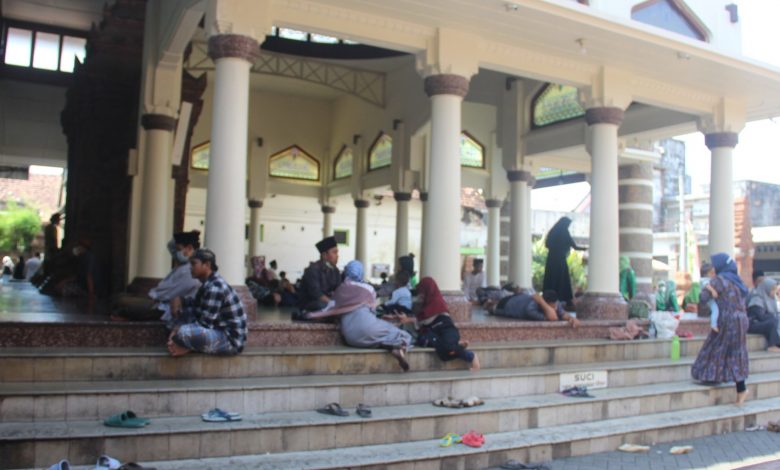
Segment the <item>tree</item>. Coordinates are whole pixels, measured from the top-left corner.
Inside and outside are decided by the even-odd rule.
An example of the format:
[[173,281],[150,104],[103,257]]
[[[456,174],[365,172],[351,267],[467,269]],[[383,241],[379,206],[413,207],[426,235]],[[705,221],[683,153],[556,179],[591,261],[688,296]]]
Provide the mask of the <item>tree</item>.
[[41,230],[41,221],[36,211],[28,207],[20,207],[15,203],[9,202],[5,209],[0,211],[0,251],[24,251],[30,244],[35,237]]
[[[544,242],[544,238],[541,238],[534,242],[532,250],[532,280],[533,286],[536,291],[541,292],[543,284],[545,266],[548,252]],[[580,288],[585,290],[587,286],[587,277],[586,268],[584,262],[583,252],[572,250],[567,258],[567,262],[572,282],[572,286],[575,291]]]

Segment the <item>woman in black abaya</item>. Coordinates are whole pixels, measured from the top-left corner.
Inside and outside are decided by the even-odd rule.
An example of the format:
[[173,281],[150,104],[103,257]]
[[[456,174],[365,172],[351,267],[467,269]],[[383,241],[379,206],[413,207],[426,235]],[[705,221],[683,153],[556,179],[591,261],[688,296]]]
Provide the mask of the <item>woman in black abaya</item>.
[[570,275],[567,263],[567,258],[571,248],[578,250],[585,250],[586,248],[577,246],[570,234],[568,229],[572,221],[567,217],[562,217],[550,230],[547,235],[545,242],[548,252],[545,268],[543,284],[543,291],[552,290],[558,294],[558,300],[571,308],[572,304],[573,294]]

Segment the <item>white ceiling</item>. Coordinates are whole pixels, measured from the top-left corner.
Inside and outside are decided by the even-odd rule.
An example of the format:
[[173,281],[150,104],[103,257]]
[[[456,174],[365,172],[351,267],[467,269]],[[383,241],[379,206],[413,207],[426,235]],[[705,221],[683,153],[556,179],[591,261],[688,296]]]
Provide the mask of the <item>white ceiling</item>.
[[26,21],[79,30],[88,31],[93,23],[98,23],[101,19],[104,5],[113,3],[113,0],[0,0],[4,17],[22,21]]

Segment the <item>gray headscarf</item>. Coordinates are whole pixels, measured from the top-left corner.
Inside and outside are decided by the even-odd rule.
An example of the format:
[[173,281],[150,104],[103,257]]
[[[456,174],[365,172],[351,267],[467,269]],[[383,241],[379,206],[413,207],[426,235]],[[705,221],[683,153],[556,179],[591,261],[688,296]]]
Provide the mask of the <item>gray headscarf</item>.
[[751,297],[748,307],[759,306],[765,309],[769,313],[777,315],[778,313],[777,301],[772,291],[777,286],[777,282],[771,278],[767,277],[755,288],[755,295]]

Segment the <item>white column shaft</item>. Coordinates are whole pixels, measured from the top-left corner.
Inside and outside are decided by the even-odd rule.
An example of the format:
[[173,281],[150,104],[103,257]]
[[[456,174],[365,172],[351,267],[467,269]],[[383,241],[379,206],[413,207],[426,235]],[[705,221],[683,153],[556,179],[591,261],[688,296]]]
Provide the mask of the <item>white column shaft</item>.
[[260,255],[260,212],[261,208],[257,207],[252,207],[250,210],[250,219],[249,242],[249,256],[251,257]]
[[608,123],[590,124],[592,162],[591,193],[590,248],[588,270],[588,288],[589,292],[608,293],[619,293],[619,221],[618,198],[617,125]]
[[333,213],[329,212],[323,212],[323,238],[330,237],[328,236],[333,236],[334,231],[333,230]]
[[408,244],[409,220],[409,201],[396,201],[396,222],[395,245],[395,256],[396,262],[399,257],[408,255],[409,251]]
[[421,222],[420,257],[419,268],[420,275],[417,277],[420,279],[425,276],[429,276],[428,267],[430,264],[428,257],[429,257],[427,228],[430,224],[429,218],[431,213],[428,209],[428,202],[421,199]]
[[355,256],[363,265],[366,272],[369,272],[367,253],[367,219],[366,208],[357,208],[356,225],[356,241]]
[[170,237],[168,230],[169,224],[167,218],[169,212],[168,208],[170,204],[169,193],[169,182],[171,178],[171,155],[173,143],[173,136],[171,131],[157,129],[147,129],[146,134],[146,156],[144,164],[144,176],[141,200],[141,218],[138,273],[138,277],[164,278],[170,268],[170,257],[166,250],[166,244]]
[[518,180],[510,182],[510,229],[509,252],[509,281],[515,283],[521,287],[529,287],[521,284],[522,272],[522,228],[523,206],[523,196],[528,183]]
[[488,210],[488,228],[487,267],[487,284],[490,286],[498,286],[500,282],[500,207],[490,207]]
[[710,214],[709,219],[709,245],[711,254],[723,252],[733,256],[734,249],[734,214],[733,183],[733,147],[716,147],[711,150]]
[[517,282],[519,287],[528,288],[532,288],[532,230],[531,226],[532,222],[531,201],[531,189],[527,182],[522,182],[521,187],[520,214],[520,231],[519,235],[520,241],[519,252],[519,277]]
[[462,98],[456,95],[438,94],[431,97],[431,132],[430,187],[428,193],[428,206],[426,216],[436,216],[436,222],[426,224],[426,268],[427,274],[434,278],[442,291],[460,291],[460,204],[461,176],[460,161],[457,157],[460,153],[461,111]]
[[207,247],[215,252],[221,275],[232,285],[244,284],[244,236],[246,196],[248,112],[249,94],[249,61],[237,58],[221,58],[216,60],[215,69],[210,158],[209,162],[205,241]]

